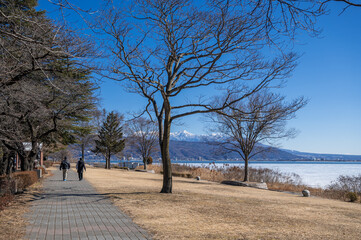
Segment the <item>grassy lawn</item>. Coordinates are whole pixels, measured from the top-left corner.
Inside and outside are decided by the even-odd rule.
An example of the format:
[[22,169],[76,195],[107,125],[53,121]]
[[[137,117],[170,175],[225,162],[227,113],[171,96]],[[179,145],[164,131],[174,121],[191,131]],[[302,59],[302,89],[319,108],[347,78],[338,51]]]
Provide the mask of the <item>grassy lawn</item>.
[[159,194],[162,184],[162,175],[113,169],[109,170],[88,167],[84,177],[94,185],[100,193],[109,195],[116,205],[132,217],[135,222],[150,232],[155,239],[361,239],[361,204],[318,198],[305,198],[290,194],[272,191],[241,187],[224,185],[218,183],[177,177],[173,177],[173,194]]

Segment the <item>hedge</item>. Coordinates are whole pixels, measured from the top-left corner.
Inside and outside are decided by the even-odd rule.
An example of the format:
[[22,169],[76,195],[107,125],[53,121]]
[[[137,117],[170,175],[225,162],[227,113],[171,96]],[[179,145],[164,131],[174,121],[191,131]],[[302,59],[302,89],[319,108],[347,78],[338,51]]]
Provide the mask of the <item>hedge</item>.
[[24,189],[38,181],[38,177],[36,172],[34,171],[22,171],[20,172],[16,172],[13,174],[13,178],[16,179],[18,189]]

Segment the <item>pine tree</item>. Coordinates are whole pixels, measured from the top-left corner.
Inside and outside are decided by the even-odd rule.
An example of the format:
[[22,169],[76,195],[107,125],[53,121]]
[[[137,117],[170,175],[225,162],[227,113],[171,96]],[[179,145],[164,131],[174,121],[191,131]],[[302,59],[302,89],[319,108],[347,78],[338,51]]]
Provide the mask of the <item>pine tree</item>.
[[120,126],[121,121],[121,117],[116,113],[112,111],[107,116],[107,117],[98,133],[98,140],[95,140],[96,145],[94,150],[91,150],[97,154],[101,154],[105,157],[106,161],[105,169],[110,169],[110,160],[111,156],[120,152],[124,149],[125,144],[125,140],[123,138],[123,129],[121,125]]
[[[39,11],[35,8],[38,0],[8,0],[0,2],[0,40],[1,44],[0,51],[0,113],[0,138],[1,144],[11,151],[16,151],[21,162],[21,170],[32,170],[41,143],[49,149],[57,149],[59,144],[64,145],[76,142],[74,135],[79,128],[79,122],[88,121],[90,113],[94,109],[96,100],[94,94],[96,87],[90,75],[92,68],[83,62],[82,57],[90,56],[92,49],[90,44],[81,38],[76,37],[71,30],[57,25],[48,19],[44,11]],[[22,142],[31,142],[31,150],[26,152]]]

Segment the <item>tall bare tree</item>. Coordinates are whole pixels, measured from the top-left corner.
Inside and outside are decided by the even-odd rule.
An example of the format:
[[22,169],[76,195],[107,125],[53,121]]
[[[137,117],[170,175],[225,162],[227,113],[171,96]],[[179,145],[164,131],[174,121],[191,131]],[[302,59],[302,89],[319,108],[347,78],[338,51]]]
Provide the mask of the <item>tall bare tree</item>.
[[[128,12],[125,8],[108,4],[96,24],[105,34],[113,63],[108,69],[114,74],[107,76],[119,81],[126,81],[128,90],[139,94],[147,99],[148,103],[144,111],[158,122],[159,138],[163,167],[163,182],[162,193],[172,193],[172,174],[169,147],[171,126],[174,121],[189,115],[219,111],[230,105],[259,91],[265,87],[278,85],[278,80],[286,79],[295,66],[296,55],[285,50],[282,34],[292,38],[297,28],[315,33],[314,20],[321,10],[313,5],[302,8],[302,4],[292,1],[241,1],[231,0],[223,1],[207,0],[199,2],[170,0],[136,0]],[[197,93],[212,91],[220,88],[229,94],[238,93],[238,99],[225,98],[223,103],[214,108],[210,103],[210,98],[204,97],[194,98]],[[277,57],[266,57],[261,54],[270,46],[276,46],[279,51]],[[247,89],[245,85],[252,86]],[[189,96],[190,100],[184,100]]]
[[127,126],[130,131],[128,138],[132,139],[130,141],[136,148],[136,150],[142,157],[144,165],[144,169],[147,169],[147,161],[151,154],[158,150],[156,146],[157,141],[158,137],[158,129],[157,124],[145,118],[141,117],[133,120],[128,123]]
[[249,181],[248,167],[248,163],[251,158],[268,149],[264,146],[261,146],[260,143],[272,144],[276,141],[282,138],[290,138],[295,136],[295,129],[286,129],[286,122],[294,117],[296,112],[300,109],[305,106],[306,102],[303,98],[296,99],[289,103],[285,103],[285,97],[264,90],[254,94],[241,101],[235,103],[217,113],[213,113],[209,115],[212,123],[216,124],[215,131],[220,132],[222,137],[216,144],[220,146],[224,152],[236,152],[245,161],[245,168],[244,181]]

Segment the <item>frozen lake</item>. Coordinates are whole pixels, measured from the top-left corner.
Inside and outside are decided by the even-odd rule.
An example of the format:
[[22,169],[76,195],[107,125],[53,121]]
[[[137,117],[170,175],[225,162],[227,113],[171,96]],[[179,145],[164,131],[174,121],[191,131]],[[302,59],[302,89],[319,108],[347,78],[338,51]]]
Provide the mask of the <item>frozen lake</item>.
[[[249,165],[254,168],[267,168],[277,170],[284,173],[293,173],[297,174],[302,178],[302,182],[307,185],[313,187],[325,187],[335,180],[341,175],[357,175],[361,174],[361,161],[357,162],[326,162],[296,161],[251,161]],[[180,160],[176,161],[172,161],[173,164],[183,164],[193,166],[210,166],[208,165],[214,161],[185,161]],[[244,161],[217,161],[215,164],[220,167],[224,166],[226,164],[230,166],[244,166]],[[132,162],[142,164],[142,161],[130,161]],[[111,161],[115,164],[119,163],[119,161]],[[155,162],[156,165],[160,163]]]
[[[296,173],[301,177],[304,184],[314,187],[325,187],[333,181],[337,179],[341,175],[357,175],[361,174],[361,162],[302,162],[284,161],[280,162],[267,161],[263,162],[250,162],[250,167],[257,168],[267,168],[277,170],[281,172],[288,173]],[[203,165],[207,166],[210,162],[195,162],[177,161],[172,162],[175,163],[191,165],[196,165],[198,166]],[[237,162],[237,163],[229,161],[229,162],[224,161],[220,163],[216,163],[217,166],[222,166],[226,164],[238,166],[244,166],[244,162]]]

